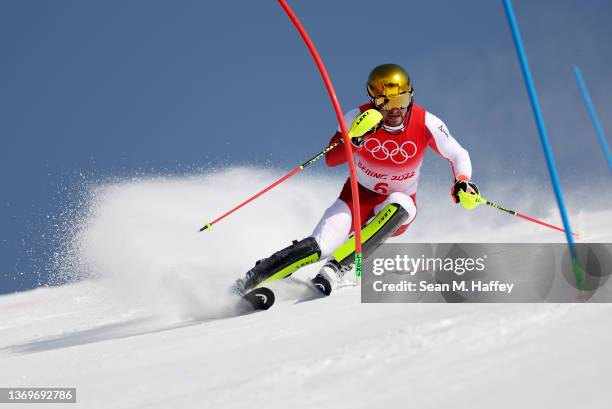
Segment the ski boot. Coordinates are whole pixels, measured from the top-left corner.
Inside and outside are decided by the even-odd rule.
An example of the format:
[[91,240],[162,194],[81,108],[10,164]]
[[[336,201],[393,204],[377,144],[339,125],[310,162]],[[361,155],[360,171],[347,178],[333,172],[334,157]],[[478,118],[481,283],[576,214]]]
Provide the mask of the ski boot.
[[289,246],[275,253],[268,258],[257,261],[254,267],[247,272],[244,278],[237,279],[231,288],[231,292],[249,301],[255,309],[268,309],[274,302],[274,294],[270,289],[261,286],[266,282],[286,278],[300,268],[307,265],[318,261],[321,253],[316,241],[313,237],[309,237],[300,241],[295,241]]
[[320,291],[324,296],[329,296],[333,290],[342,280],[346,272],[352,270],[352,265],[343,266],[333,259],[329,259],[326,263],[315,277],[311,281],[312,285]]

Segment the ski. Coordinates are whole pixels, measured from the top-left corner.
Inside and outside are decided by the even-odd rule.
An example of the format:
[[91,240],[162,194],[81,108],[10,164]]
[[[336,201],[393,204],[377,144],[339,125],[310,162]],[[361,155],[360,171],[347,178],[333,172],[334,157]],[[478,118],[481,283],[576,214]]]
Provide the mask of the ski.
[[[266,287],[260,287],[245,293],[242,297],[255,311],[266,310],[273,306],[275,302],[275,295],[273,291]],[[308,297],[300,301],[311,300],[329,296],[332,290],[330,283],[325,279],[319,276],[317,276],[310,281],[310,285],[306,285],[314,292],[314,296]]]
[[249,304],[256,310],[267,310],[273,305],[275,301],[275,297],[273,291],[268,288],[264,287],[259,287],[248,292],[241,297],[250,303]]
[[311,284],[322,294],[320,295],[328,296],[332,293],[332,288],[330,282],[326,279],[320,275],[316,275],[311,281]]

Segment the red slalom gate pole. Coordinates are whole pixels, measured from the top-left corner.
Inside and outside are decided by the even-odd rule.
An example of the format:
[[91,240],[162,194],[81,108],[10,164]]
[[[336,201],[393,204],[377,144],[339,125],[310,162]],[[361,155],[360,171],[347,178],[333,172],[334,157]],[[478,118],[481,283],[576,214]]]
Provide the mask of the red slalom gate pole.
[[312,56],[323,79],[338,120],[344,142],[345,151],[349,168],[353,203],[353,224],[355,235],[355,274],[359,285],[361,276],[362,258],[360,211],[357,177],[353,155],[350,140],[344,119],[343,112],[330,79],[322,60],[304,28],[301,24],[297,17],[285,0],[278,0],[280,4],[292,22],[307,46]]

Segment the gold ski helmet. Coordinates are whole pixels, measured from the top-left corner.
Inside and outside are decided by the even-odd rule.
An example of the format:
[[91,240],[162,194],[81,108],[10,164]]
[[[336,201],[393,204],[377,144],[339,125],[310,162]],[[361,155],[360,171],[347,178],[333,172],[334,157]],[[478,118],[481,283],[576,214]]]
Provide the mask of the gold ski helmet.
[[372,102],[378,110],[390,110],[394,108],[408,108],[412,102],[413,90],[409,75],[401,66],[394,64],[383,64],[374,68],[369,75],[367,82],[367,91]]

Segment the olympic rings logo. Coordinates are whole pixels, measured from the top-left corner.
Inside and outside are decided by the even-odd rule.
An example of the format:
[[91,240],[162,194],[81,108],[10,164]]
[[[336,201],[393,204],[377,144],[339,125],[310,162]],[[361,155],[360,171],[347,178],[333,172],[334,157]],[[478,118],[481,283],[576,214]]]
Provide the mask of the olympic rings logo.
[[390,140],[381,143],[377,138],[370,138],[365,141],[364,147],[369,152],[370,152],[375,159],[382,160],[390,159],[394,164],[402,164],[407,162],[411,158],[415,156],[417,152],[417,147],[415,143],[411,141],[407,141],[399,145],[396,141]]

